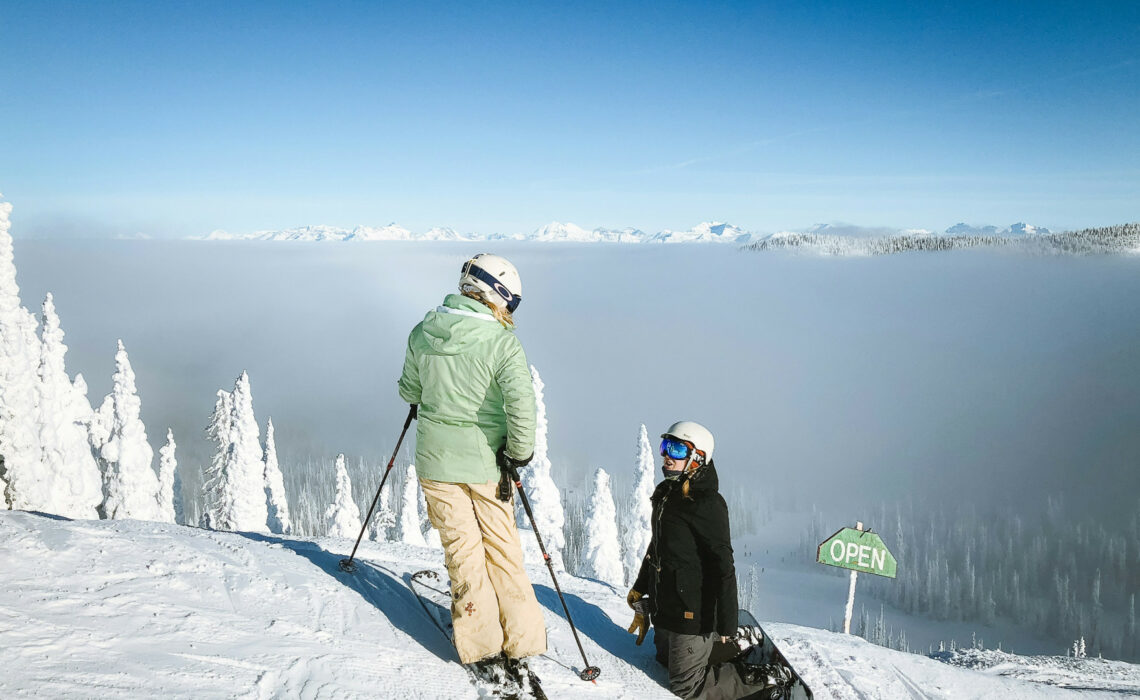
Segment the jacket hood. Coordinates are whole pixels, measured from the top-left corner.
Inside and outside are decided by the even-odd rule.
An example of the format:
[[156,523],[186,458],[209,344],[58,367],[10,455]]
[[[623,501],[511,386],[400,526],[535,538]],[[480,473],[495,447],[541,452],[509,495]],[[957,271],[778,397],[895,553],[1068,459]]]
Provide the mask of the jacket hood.
[[[687,479],[690,485],[690,497],[694,498],[719,492],[719,478],[715,466],[715,460],[710,460],[707,464],[690,473]],[[658,500],[675,489],[680,490],[685,479],[676,480],[666,479],[657,485],[651,500]]]
[[444,355],[453,355],[461,353],[478,339],[470,331],[476,328],[482,329],[487,324],[486,330],[492,330],[500,325],[489,309],[479,302],[459,294],[448,294],[442,305],[427,313],[422,323],[424,338],[434,352]]

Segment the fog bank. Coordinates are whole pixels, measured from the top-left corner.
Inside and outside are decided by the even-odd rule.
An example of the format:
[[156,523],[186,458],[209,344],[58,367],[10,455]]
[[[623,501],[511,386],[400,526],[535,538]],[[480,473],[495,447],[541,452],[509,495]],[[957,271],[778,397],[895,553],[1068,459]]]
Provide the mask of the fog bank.
[[[682,417],[707,424],[717,437],[716,459],[724,484],[782,494],[789,504],[847,504],[856,518],[863,503],[918,493],[1035,510],[1047,493],[1060,493],[1113,519],[1135,504],[1140,488],[1140,257],[1056,258],[978,251],[843,260],[741,252],[732,247],[502,244],[494,249],[515,261],[523,277],[524,301],[517,316],[519,336],[546,383],[551,455],[558,481],[575,485],[597,465],[614,472],[620,485],[632,470],[638,424],[646,423],[652,436]],[[382,462],[407,412],[395,392],[408,331],[454,287],[462,260],[479,250],[467,244],[320,244],[16,240],[16,261],[24,304],[37,312],[45,292],[53,291],[69,347],[68,370],[85,374],[95,406],[110,387],[115,339],[124,339],[137,375],[144,419],[153,445],[173,426],[184,466],[209,459],[203,434],[216,392],[248,369],[259,422],[272,416],[283,461],[344,452]]]

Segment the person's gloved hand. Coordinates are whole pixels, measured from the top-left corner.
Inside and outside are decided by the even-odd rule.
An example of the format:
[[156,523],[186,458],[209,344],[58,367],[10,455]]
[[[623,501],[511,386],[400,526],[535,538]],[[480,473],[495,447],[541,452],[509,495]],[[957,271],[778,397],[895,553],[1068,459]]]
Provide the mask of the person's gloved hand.
[[512,494],[511,491],[512,483],[510,475],[504,467],[501,471],[500,480],[497,489],[496,495],[497,499],[505,503],[510,502]]
[[497,456],[497,462],[500,467],[507,472],[516,471],[528,465],[533,458],[533,453],[524,459],[520,460],[510,457],[503,448],[498,451]]
[[418,419],[418,404],[410,404],[410,411],[412,419]]
[[635,604],[647,596],[645,594],[631,588],[626,599],[630,608],[636,610]]
[[649,627],[646,617],[642,613],[638,612],[634,615],[633,621],[626,631],[632,634],[637,634],[637,638],[635,643],[638,647],[643,643]]

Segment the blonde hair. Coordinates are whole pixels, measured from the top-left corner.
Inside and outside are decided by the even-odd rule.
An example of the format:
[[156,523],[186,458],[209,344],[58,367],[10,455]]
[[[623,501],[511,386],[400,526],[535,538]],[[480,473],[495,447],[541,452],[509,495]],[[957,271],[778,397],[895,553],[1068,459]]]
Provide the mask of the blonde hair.
[[473,288],[468,287],[461,290],[461,294],[466,297],[470,298],[479,302],[489,309],[496,320],[505,328],[511,329],[515,326],[512,313],[505,308],[496,305],[488,300],[481,291]]
[[690,465],[686,470],[686,475],[683,481],[681,490],[683,499],[692,500],[690,494],[690,482],[692,477],[694,476],[697,469],[704,466],[704,464],[693,465],[690,461]]

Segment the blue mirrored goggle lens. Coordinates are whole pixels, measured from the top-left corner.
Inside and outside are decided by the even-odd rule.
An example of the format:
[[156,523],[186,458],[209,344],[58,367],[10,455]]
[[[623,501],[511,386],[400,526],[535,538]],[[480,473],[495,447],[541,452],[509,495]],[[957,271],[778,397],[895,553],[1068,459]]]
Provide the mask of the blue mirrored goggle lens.
[[676,440],[666,438],[661,442],[660,452],[662,456],[667,456],[675,460],[684,459],[688,457],[690,453],[690,448],[686,443]]

